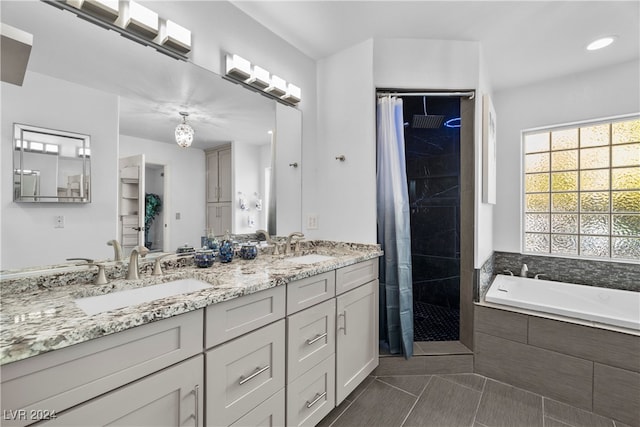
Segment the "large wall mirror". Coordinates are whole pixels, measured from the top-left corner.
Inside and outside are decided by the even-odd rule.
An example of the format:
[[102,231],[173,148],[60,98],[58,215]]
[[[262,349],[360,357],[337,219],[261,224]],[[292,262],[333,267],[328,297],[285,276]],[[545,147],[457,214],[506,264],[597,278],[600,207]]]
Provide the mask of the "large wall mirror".
[[[285,235],[301,228],[301,185],[296,186],[296,194],[291,194],[291,188],[274,185],[264,188],[270,175],[288,174],[280,180],[301,182],[301,167],[291,168],[289,164],[301,164],[300,139],[277,137],[292,133],[283,127],[293,126],[300,136],[301,112],[251,91],[193,63],[176,60],[83,20],[71,13],[60,10],[44,2],[1,2],[3,22],[33,34],[34,42],[23,87],[12,89],[17,103],[22,102],[20,92],[34,92],[36,84],[72,83],[73,96],[81,97],[83,107],[75,120],[82,125],[78,131],[91,135],[91,172],[90,204],[54,214],[76,216],[74,226],[80,223],[90,229],[96,229],[90,222],[102,221],[96,240],[72,247],[73,236],[65,230],[54,231],[49,225],[52,209],[40,214],[38,237],[69,241],[68,257],[80,255],[100,259],[111,255],[105,240],[121,237],[122,205],[118,161],[133,156],[144,155],[145,183],[143,192],[162,196],[162,210],[151,227],[153,250],[173,251],[183,244],[198,245],[207,227],[206,152],[224,146],[231,146],[233,184],[228,204],[232,217],[231,233],[248,234],[268,227],[266,216],[269,196],[277,205],[276,216],[289,216],[268,231],[272,234]],[[28,107],[13,109],[13,122],[73,130],[73,124],[58,125],[52,122],[50,111],[33,104]],[[185,149],[176,146],[174,131],[182,119],[180,112],[189,112],[188,123],[196,130],[193,145]],[[31,99],[52,97],[48,105],[55,105],[58,100],[48,88],[30,95]],[[22,171],[21,183],[36,186],[37,178],[30,178]],[[41,260],[40,264],[52,264],[65,259],[62,250],[57,259]],[[249,210],[240,208],[241,195],[249,202]],[[272,144],[278,147],[277,158],[270,157]],[[287,110],[287,120],[277,118],[281,109]],[[38,208],[42,204],[22,204],[19,208]],[[3,94],[3,113],[11,108]],[[255,210],[255,202],[262,199],[263,211]],[[109,223],[95,216],[109,214]],[[117,114],[117,122],[111,121],[112,113]],[[15,263],[5,260],[6,267]],[[72,98],[61,100],[71,104]],[[34,228],[27,223],[23,229]],[[38,74],[30,78],[29,72]],[[227,230],[215,230],[219,234]]]
[[23,124],[14,124],[14,146],[13,163],[14,185],[13,192],[15,202],[53,202],[86,203],[90,201],[90,137],[86,135],[37,127]]

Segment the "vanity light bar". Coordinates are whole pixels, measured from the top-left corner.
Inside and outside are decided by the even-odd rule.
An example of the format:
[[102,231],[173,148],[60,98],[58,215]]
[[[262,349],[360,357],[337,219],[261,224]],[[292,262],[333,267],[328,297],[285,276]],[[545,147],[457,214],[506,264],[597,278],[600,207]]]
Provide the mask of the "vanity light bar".
[[152,47],[159,52],[179,60],[187,61],[188,59],[185,55],[191,51],[191,32],[187,29],[170,20],[161,18],[157,13],[133,1],[103,0],[41,0],[44,2],[60,9],[70,11],[82,19],[118,33],[127,38],[143,45]]
[[153,38],[157,36],[159,31],[159,17],[157,13],[133,1],[123,2],[123,20],[119,22],[121,26],[146,38]]
[[256,65],[252,65],[249,61],[235,54],[226,54],[225,77],[253,88],[258,89],[260,93],[267,95],[290,105],[297,105],[301,100],[301,89],[297,86],[287,82],[283,79],[275,75],[270,75],[269,71]]
[[79,9],[80,9],[104,19],[110,22],[114,22],[120,15],[119,4],[118,0],[67,0],[67,4]]

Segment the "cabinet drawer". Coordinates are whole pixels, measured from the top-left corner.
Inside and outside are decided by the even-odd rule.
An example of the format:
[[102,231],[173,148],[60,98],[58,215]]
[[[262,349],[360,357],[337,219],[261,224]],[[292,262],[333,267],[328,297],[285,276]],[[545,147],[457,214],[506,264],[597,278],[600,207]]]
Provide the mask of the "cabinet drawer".
[[332,355],[287,386],[287,426],[315,425],[331,411],[335,405],[335,357]]
[[287,318],[287,338],[288,382],[290,382],[335,352],[335,323],[336,303],[335,298],[295,314]]
[[373,259],[371,260],[365,261],[336,270],[336,295],[338,295],[355,288],[370,281],[378,278],[378,259]]
[[166,425],[203,427],[203,391],[202,380],[204,369],[204,357],[200,355],[104,395],[76,407],[61,414],[57,414],[57,418],[45,423],[47,427],[60,426],[64,427],[79,426],[159,426]]
[[285,390],[281,389],[280,391],[259,405],[244,416],[232,424],[231,427],[261,426],[262,427],[280,427],[285,425]]
[[207,390],[206,399],[207,422],[209,425],[228,426],[284,387],[285,367],[285,323],[284,319],[206,352],[206,386]]
[[287,314],[291,314],[312,306],[335,296],[335,272],[331,271],[292,282],[287,285]]
[[[31,411],[46,410],[60,412],[65,409],[85,401],[192,356],[202,351],[203,310],[199,310],[135,328],[2,366],[2,381],[1,390],[3,411],[24,409],[28,415]],[[28,420],[4,420],[3,425],[26,425]]]
[[205,340],[206,348],[210,348],[275,321],[285,316],[285,297],[286,289],[283,285],[242,297],[211,305],[206,308],[206,319]]

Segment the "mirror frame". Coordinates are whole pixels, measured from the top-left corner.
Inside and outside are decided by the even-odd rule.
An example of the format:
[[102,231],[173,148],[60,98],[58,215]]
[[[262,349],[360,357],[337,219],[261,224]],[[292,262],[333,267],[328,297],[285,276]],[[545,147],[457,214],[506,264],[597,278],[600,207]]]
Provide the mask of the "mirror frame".
[[[80,203],[82,204],[91,202],[91,180],[90,155],[87,155],[87,150],[90,149],[90,136],[85,134],[57,130],[18,123],[14,123],[13,130],[13,136],[11,140],[13,157],[13,164],[12,175],[14,202],[39,203]],[[23,195],[23,178],[25,175],[24,170],[29,166],[24,164],[25,144],[23,133],[30,132],[39,133],[55,137],[60,137],[81,140],[81,151],[78,155],[82,162],[82,171],[80,188],[81,192],[78,196],[41,195],[27,196]],[[17,150],[20,155],[15,155]]]

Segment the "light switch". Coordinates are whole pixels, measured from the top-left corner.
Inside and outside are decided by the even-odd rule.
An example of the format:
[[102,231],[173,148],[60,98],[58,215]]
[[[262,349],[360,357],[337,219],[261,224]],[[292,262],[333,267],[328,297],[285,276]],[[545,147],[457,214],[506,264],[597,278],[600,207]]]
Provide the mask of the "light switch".
[[318,215],[316,214],[310,214],[308,215],[307,216],[307,224],[306,228],[309,230],[313,230],[318,229]]
[[176,220],[180,220],[181,219],[181,215],[180,212],[176,212],[175,217]]

